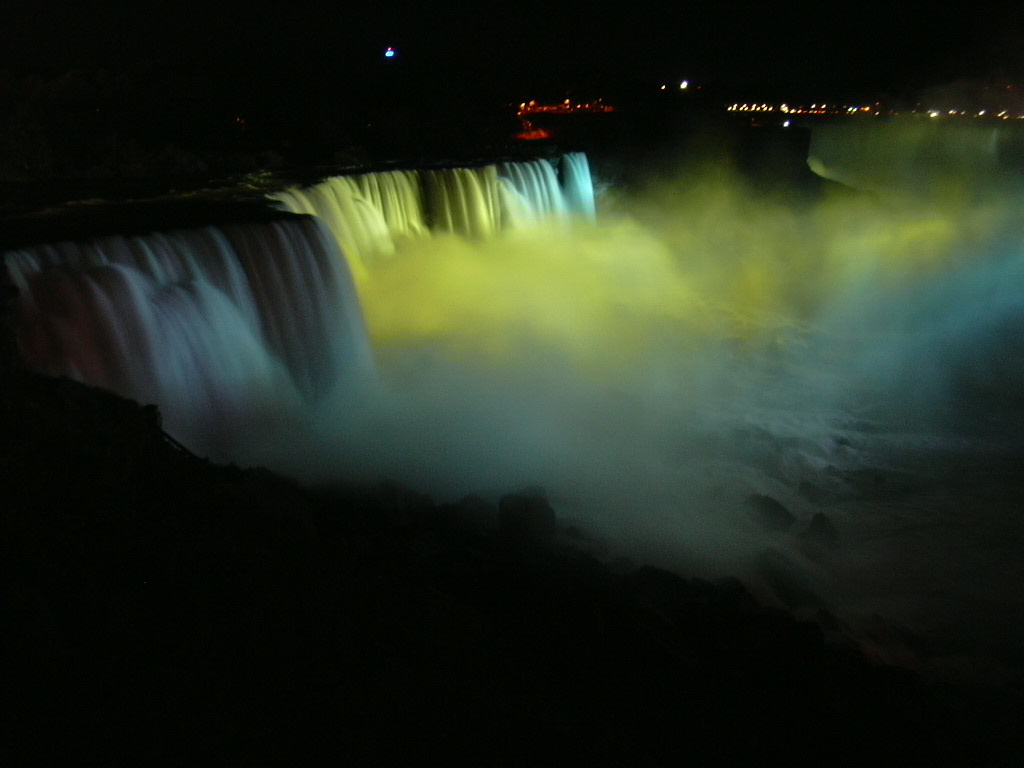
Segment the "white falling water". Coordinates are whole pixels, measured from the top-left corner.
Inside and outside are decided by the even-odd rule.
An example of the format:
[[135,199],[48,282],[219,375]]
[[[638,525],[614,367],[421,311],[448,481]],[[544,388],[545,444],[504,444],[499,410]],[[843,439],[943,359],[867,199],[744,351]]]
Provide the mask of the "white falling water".
[[563,155],[560,162],[560,168],[566,203],[569,210],[589,220],[596,219],[595,196],[593,182],[586,153],[574,152]]
[[545,159],[521,163],[504,163],[499,166],[498,171],[502,181],[502,191],[510,198],[506,204],[509,212],[508,220],[511,227],[516,228],[543,221],[557,221],[566,217],[568,211],[565,198],[554,169]]
[[380,212],[392,238],[426,236],[428,231],[423,211],[422,195],[417,172],[399,170],[393,171],[364,174],[351,177],[362,196],[371,203],[374,209]]
[[364,277],[368,268],[378,260],[388,258],[394,254],[394,243],[382,212],[361,194],[355,181],[348,177],[337,177],[329,184],[321,184],[307,188],[294,188],[276,193],[275,198],[284,209],[296,213],[314,215],[324,222],[343,251],[350,267],[358,281]]
[[429,221],[434,231],[478,238],[490,236],[517,219],[501,201],[514,196],[519,223],[535,222],[568,209],[552,166],[546,161],[502,165],[479,168],[421,172],[394,171],[333,178],[314,187],[285,189],[273,197],[282,208],[316,217],[127,236],[110,236],[83,243],[62,242],[25,248],[5,254],[7,272],[21,294],[19,332],[22,355],[31,368],[53,375],[66,375],[142,401],[159,403],[170,432],[199,450],[214,450],[263,408],[301,409],[339,389],[352,389],[374,368],[350,268],[362,282],[374,267],[394,256],[399,243],[430,237]]
[[274,402],[314,401],[345,383],[368,376],[373,366],[358,299],[343,257],[315,219],[291,219],[262,224],[232,225],[131,237],[109,237],[83,244],[63,243],[27,248],[6,254],[8,272],[21,293],[19,337],[23,358],[30,367],[49,374],[70,376],[161,407],[170,432],[196,447],[211,447],[247,413]]
[[488,166],[481,168],[464,168],[423,172],[424,194],[427,214],[433,231],[453,233],[469,237],[484,238],[497,233],[501,225],[501,208],[498,191],[498,178],[495,166]]
[[332,177],[311,187],[286,189],[269,196],[285,210],[317,216],[324,220],[346,255],[360,282],[364,281],[373,265],[394,256],[397,240],[427,237],[432,232],[453,234],[469,238],[488,238],[504,230],[513,230],[567,220],[572,214],[591,221],[595,216],[594,191],[586,155],[571,152],[561,159],[561,182],[554,166],[545,159],[480,167],[421,171],[395,171]]

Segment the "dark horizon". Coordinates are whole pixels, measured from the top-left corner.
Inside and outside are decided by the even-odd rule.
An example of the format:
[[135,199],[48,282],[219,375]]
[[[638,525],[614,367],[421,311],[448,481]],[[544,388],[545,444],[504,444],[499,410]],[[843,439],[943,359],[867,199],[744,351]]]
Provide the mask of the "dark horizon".
[[[437,92],[474,89],[524,99],[533,88],[596,89],[607,83],[681,77],[735,90],[813,98],[836,98],[866,94],[909,96],[916,90],[964,79],[1019,79],[1024,63],[1023,12],[996,11],[991,4],[975,4],[970,11],[933,6],[924,11],[861,2],[850,8],[827,6],[746,7],[742,4],[688,6],[666,11],[649,2],[631,3],[626,8],[597,10],[566,2],[537,11],[527,7],[491,16],[450,4],[439,9],[399,0],[375,5],[372,15],[366,6],[302,0],[286,8],[266,2],[217,4],[152,2],[133,6],[96,0],[70,8],[54,0],[7,0],[2,11],[4,44],[0,67],[16,73],[64,71],[76,67],[96,67],[112,73],[151,73],[160,80],[197,78],[244,97],[288,95],[290,87],[314,80],[327,92],[346,94],[379,75],[382,65],[404,69],[419,89]],[[394,46],[400,55],[385,62],[385,47]]]
[[[553,102],[602,98],[630,113],[632,122],[619,134],[674,131],[681,118],[674,110],[698,106],[709,114],[735,101],[860,104],[880,101],[903,109],[932,94],[955,94],[956,107],[1000,103],[991,88],[1013,87],[1008,107],[1024,99],[1024,17],[980,4],[971,10],[891,8],[862,3],[853,8],[693,6],[666,11],[647,1],[621,9],[595,9],[564,3],[538,10],[527,7],[490,16],[455,5],[437,8],[396,0],[369,7],[316,0],[299,0],[286,9],[263,0],[212,5],[158,0],[133,6],[102,0],[66,7],[55,0],[10,0],[0,7],[0,129],[6,148],[0,174],[7,181],[80,177],[196,176],[260,168],[343,162],[365,165],[412,157],[433,159],[503,155],[520,127],[513,105],[531,99]],[[693,87],[671,110],[658,88],[674,89],[685,78]],[[389,45],[398,55],[385,58]]]

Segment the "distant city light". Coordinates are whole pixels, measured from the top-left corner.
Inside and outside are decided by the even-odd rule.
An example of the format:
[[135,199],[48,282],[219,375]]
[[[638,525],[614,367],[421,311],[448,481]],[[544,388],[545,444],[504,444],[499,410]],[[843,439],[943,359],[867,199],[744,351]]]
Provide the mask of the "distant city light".
[[689,84],[688,80],[683,80],[680,82],[679,89],[684,90],[688,88]]
[[562,103],[548,105],[540,104],[535,100],[519,103],[517,114],[520,118],[532,114],[545,114],[606,113],[615,111],[616,107],[604,103],[601,98],[588,102],[574,102],[567,97]]
[[397,55],[397,51],[392,47],[390,46],[385,49],[384,56],[387,58],[393,58]]
[[[724,106],[728,112],[759,113],[769,113],[777,111],[784,113],[789,117],[795,117],[803,115],[847,115],[870,114],[874,116],[886,115],[895,116],[901,114],[899,110],[885,109],[879,101],[870,106],[832,105],[825,103],[813,103],[809,106],[795,105],[786,103],[778,104],[736,103]],[[980,110],[923,108],[920,104],[911,113],[921,114],[933,119],[950,117],[957,118],[971,117],[1008,120],[1013,119],[1024,120],[1024,112],[1014,114],[1005,109],[997,113],[992,110]],[[751,115],[752,119],[757,120],[757,115]]]

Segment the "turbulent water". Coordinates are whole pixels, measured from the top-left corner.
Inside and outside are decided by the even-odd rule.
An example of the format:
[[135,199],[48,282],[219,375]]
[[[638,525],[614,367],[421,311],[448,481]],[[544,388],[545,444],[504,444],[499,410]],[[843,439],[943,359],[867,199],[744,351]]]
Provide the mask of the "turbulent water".
[[[442,171],[368,174],[280,192],[275,204],[317,218],[27,249],[7,255],[8,268],[23,289],[21,339],[28,361],[41,370],[78,377],[161,405],[170,430],[199,451],[245,463],[265,463],[309,482],[394,478],[443,498],[543,485],[560,515],[607,540],[610,554],[623,554],[709,575],[740,574],[763,598],[806,616],[829,614],[879,654],[945,673],[1004,675],[1024,662],[1024,490],[1018,476],[1024,465],[1024,218],[1018,177],[1003,170],[1014,134],[987,134],[984,140],[938,142],[915,124],[865,128],[852,124],[816,133],[810,167],[843,183],[815,198],[755,192],[724,163],[597,196],[585,157]],[[797,518],[790,531],[767,531],[748,500],[754,494],[778,500]],[[895,146],[916,159],[899,167],[886,156]],[[816,513],[825,513],[831,529],[810,526]]]

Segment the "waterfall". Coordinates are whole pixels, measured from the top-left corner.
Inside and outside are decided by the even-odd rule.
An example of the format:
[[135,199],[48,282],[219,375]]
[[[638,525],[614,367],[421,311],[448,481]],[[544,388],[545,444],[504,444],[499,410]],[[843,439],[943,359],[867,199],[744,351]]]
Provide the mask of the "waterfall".
[[561,159],[561,167],[562,185],[569,210],[587,219],[592,220],[596,218],[595,197],[591,172],[586,154],[579,152],[565,154]]
[[4,254],[8,275],[20,292],[19,343],[27,365],[44,373],[69,376],[161,407],[171,433],[193,446],[207,444],[218,430],[229,432],[254,409],[284,402],[315,403],[337,388],[364,379],[374,366],[353,277],[364,282],[375,264],[393,257],[402,240],[430,237],[432,230],[478,239],[554,216],[564,218],[590,182],[585,157],[573,156],[569,192],[563,192],[553,166],[547,160],[434,171],[392,171],[331,178],[312,187],[284,189],[271,197],[282,209],[309,216],[126,236],[107,236],[88,241],[39,244]]
[[512,204],[511,199],[507,205],[512,215],[509,219],[514,227],[542,219],[556,220],[564,218],[567,212],[566,201],[553,167],[545,159],[524,163],[504,163],[499,168],[506,194],[519,204]]
[[364,278],[370,265],[376,260],[394,255],[394,243],[382,213],[361,194],[355,181],[347,177],[336,177],[329,182],[306,188],[294,188],[277,193],[274,197],[284,209],[296,213],[314,215],[323,221],[346,256],[350,267],[358,280]]
[[315,401],[345,382],[365,376],[373,367],[355,287],[333,240],[313,218],[292,218],[266,223],[236,224],[129,237],[115,236],[79,244],[67,242],[25,248],[6,254],[7,271],[20,293],[19,341],[24,359],[31,368],[53,375],[66,375],[142,401],[159,403],[169,429],[183,440],[204,443],[203,432],[225,426],[254,403],[278,399]]
[[392,237],[417,237],[426,235],[428,231],[423,211],[422,196],[417,172],[411,171],[391,171],[358,175],[351,178],[363,197],[371,203],[374,209],[380,212],[388,231]]
[[365,279],[375,263],[394,256],[398,239],[428,237],[431,232],[449,233],[471,238],[488,238],[503,230],[535,226],[545,222],[565,222],[572,214],[589,221],[595,218],[594,190],[587,158],[582,152],[564,155],[558,169],[546,159],[467,168],[420,171],[394,171],[331,177],[311,187],[295,187],[269,195],[285,211],[318,216],[325,222],[349,260],[359,282]]
[[434,230],[474,237],[486,237],[494,234],[500,229],[501,215],[497,169],[494,165],[476,169],[465,168],[424,172],[425,192],[428,213]]

